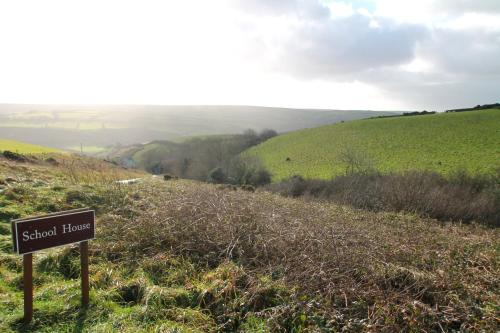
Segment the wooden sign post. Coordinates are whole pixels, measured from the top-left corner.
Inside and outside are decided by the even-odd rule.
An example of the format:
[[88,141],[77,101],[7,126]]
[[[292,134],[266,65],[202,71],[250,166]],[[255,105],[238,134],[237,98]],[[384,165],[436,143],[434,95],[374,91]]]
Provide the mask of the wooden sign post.
[[95,238],[95,211],[88,209],[77,209],[42,216],[13,220],[11,221],[14,250],[17,254],[23,255],[23,276],[24,298],[24,318],[25,322],[31,322],[33,315],[33,253],[45,249],[80,242],[82,305],[86,307],[89,303],[89,279],[88,256],[88,240]]

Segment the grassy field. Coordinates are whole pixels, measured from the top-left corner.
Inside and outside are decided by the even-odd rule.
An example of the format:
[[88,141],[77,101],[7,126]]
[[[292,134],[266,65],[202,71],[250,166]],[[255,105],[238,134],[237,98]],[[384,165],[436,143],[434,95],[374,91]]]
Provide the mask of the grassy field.
[[37,145],[30,144],[17,141],[0,139],[0,152],[8,150],[9,151],[16,152],[22,154],[33,154],[46,153],[61,152],[61,150],[53,148],[45,147]]
[[[253,193],[185,180],[169,181],[88,158],[54,155],[57,163],[40,160],[28,163],[17,163],[0,158],[0,332],[341,332],[348,332],[493,331],[498,327],[500,240],[498,230],[474,226],[446,224],[405,214],[366,212],[332,204],[285,198],[266,192]],[[85,206],[97,209],[97,237],[90,245],[91,305],[86,309],[80,309],[79,252],[70,246],[42,251],[34,255],[35,310],[33,324],[22,324],[22,260],[12,250],[9,219]],[[127,186],[116,184],[114,180],[140,177],[144,180]]]
[[97,154],[106,151],[106,149],[105,147],[95,146],[72,146],[67,148],[70,150],[78,153],[82,152],[85,154]]
[[428,170],[446,174],[458,169],[466,170],[474,174],[487,173],[500,167],[500,109],[408,117],[399,117],[359,120],[346,122],[293,132],[281,135],[249,150],[246,154],[258,156],[273,175],[273,180],[280,180],[295,175],[301,175],[305,177],[326,179],[346,172],[345,154],[350,154],[383,172],[413,170]]

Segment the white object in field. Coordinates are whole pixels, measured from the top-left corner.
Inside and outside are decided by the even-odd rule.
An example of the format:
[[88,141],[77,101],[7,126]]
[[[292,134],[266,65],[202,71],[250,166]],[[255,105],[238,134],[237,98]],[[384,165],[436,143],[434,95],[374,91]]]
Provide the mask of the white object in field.
[[124,185],[127,185],[134,184],[140,181],[142,179],[140,178],[136,178],[134,179],[122,180],[116,181],[116,183]]

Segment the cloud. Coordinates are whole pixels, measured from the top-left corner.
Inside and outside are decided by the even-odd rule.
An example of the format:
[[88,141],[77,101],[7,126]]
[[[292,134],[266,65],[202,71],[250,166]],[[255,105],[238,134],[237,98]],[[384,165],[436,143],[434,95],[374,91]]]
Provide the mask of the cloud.
[[305,23],[297,25],[293,29],[292,37],[282,43],[276,65],[281,70],[303,77],[335,77],[362,72],[370,69],[388,66],[395,66],[411,61],[414,56],[414,50],[417,42],[426,36],[426,31],[425,27],[408,24],[397,24],[390,20],[386,19],[377,20],[375,25],[371,18],[358,14],[345,18],[324,20],[313,24]]
[[235,1],[230,1],[230,5],[234,6],[245,12],[260,15],[280,16],[293,15],[315,19],[328,18],[329,12],[328,8],[324,6],[319,2],[315,0],[237,0]]
[[443,12],[452,13],[467,13],[471,12],[480,13],[500,13],[500,1],[496,0],[440,0],[433,2],[433,7],[438,10]]
[[[321,2],[298,0],[292,1],[276,0],[272,1],[252,0],[240,4],[240,10],[249,15],[254,15],[257,19],[244,26],[246,34],[252,37],[250,41],[253,49],[259,50],[256,56],[265,61],[266,68],[300,78],[335,78],[385,66],[397,66],[411,61],[414,57],[414,50],[418,41],[423,39],[427,33],[427,28],[421,25],[398,23],[388,18],[373,18],[364,11],[355,10],[346,3],[331,2],[326,5]],[[268,15],[266,20],[261,17],[263,12]]]
[[364,72],[356,76],[358,80],[378,87],[385,95],[418,108],[436,109],[438,110],[498,102],[500,95],[498,89],[500,85],[500,63],[496,60],[500,58],[500,32],[487,32],[482,30],[460,31],[448,29],[434,29],[430,35],[418,45],[416,53],[417,60],[412,63],[417,66],[404,66],[388,68],[380,68]]
[[[494,102],[499,96],[496,87],[500,86],[500,31],[495,24],[495,12],[500,10],[500,1],[424,1],[419,13],[442,12],[428,20],[401,20],[398,16],[378,15],[374,7],[366,9],[348,1],[323,3],[318,1],[273,1],[255,0],[246,2],[247,13],[261,16],[264,11],[270,20],[279,21],[280,28],[275,31],[268,25],[259,38],[257,33],[253,38],[260,46],[260,54],[270,53],[273,57],[261,57],[258,61],[264,61],[266,69],[302,80],[324,80],[334,82],[361,82],[377,87],[390,99],[423,108],[440,109]],[[384,2],[386,7],[391,1],[379,0],[370,3]],[[446,17],[440,22],[438,17]],[[337,9],[340,14],[332,13]]]
[[398,101],[403,105],[410,105],[416,109],[422,109],[442,111],[453,108],[470,107],[480,104],[485,104],[498,102],[499,98],[498,89],[500,85],[500,77],[484,77],[479,80],[465,79],[467,78],[458,79],[452,76],[442,75],[416,74],[411,75],[404,73],[393,71],[385,71],[382,73],[378,73],[371,78],[372,80],[365,78],[365,82],[370,83],[375,83],[385,96],[389,96],[394,100]]
[[359,107],[363,103],[369,108],[385,105],[392,108],[402,106],[428,108],[441,108],[488,103],[500,98],[500,0],[237,0],[149,1],[145,4],[139,0],[87,1],[75,4],[62,0],[51,0],[48,4],[33,0],[27,5],[23,2],[0,2],[0,44],[4,46],[0,56],[0,89],[4,100],[27,102],[25,95],[32,100],[55,101],[62,100],[149,103],[219,103],[330,107]]
[[490,32],[477,29],[465,31],[459,31],[448,29],[435,29],[431,37],[422,44],[421,50],[422,56],[434,63],[436,67],[443,71],[457,76],[461,75],[465,75],[471,78],[475,77],[479,79],[483,76],[500,75],[500,31]]

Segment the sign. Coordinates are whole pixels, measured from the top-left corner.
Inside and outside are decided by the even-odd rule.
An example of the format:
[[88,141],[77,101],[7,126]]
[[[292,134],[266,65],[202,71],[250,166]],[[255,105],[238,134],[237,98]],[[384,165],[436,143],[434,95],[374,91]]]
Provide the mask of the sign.
[[27,324],[32,320],[33,314],[33,252],[45,249],[69,244],[79,242],[81,267],[81,277],[82,305],[86,307],[89,303],[89,278],[88,255],[88,240],[95,238],[95,211],[86,208],[60,212],[36,217],[12,220],[11,222],[14,250],[18,254],[23,255],[23,277],[24,299],[24,320]]
[[95,215],[93,210],[85,209],[78,209],[31,218],[12,220],[12,231],[14,247],[14,251],[18,254],[26,254],[49,248],[60,246],[92,239],[95,239]]

